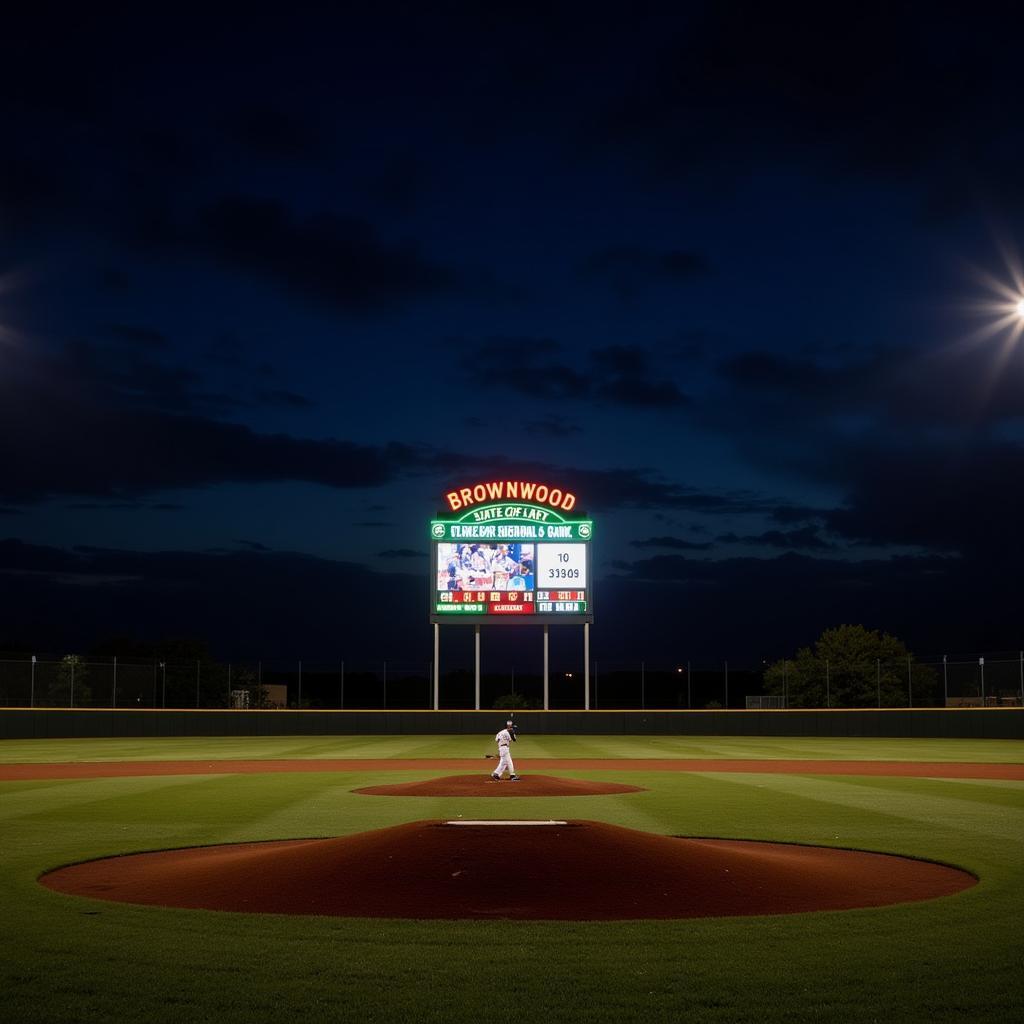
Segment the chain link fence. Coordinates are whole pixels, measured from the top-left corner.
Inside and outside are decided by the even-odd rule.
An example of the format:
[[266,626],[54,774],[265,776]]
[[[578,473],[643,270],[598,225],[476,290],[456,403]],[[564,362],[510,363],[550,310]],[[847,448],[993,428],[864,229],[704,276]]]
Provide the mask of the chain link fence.
[[781,706],[793,708],[894,707],[902,708],[929,707],[1024,707],[1024,651],[988,655],[947,657],[923,660],[912,657],[896,660],[877,659],[869,662],[833,664],[821,659],[811,664],[790,661],[776,662],[766,692],[781,699]]
[[229,663],[210,659],[182,660],[126,660],[115,657],[92,657],[77,655],[29,655],[0,653],[0,707],[228,709],[313,708],[411,708],[432,706],[433,693],[430,665],[414,666],[382,662],[372,664],[250,660]]
[[[407,663],[285,660],[223,662],[211,659],[175,660],[0,653],[0,707],[157,708],[429,709],[433,707],[432,665]],[[753,665],[718,661],[649,662],[644,660],[590,662],[590,706],[594,709],[653,709],[913,707],[1024,706],[1024,652],[837,665],[786,661]],[[501,671],[481,672],[481,707],[543,707],[543,676],[504,665]],[[585,702],[583,666],[556,662],[549,669],[549,706],[558,709],[581,708]],[[441,706],[451,708],[475,706],[475,673],[455,668],[440,675]]]

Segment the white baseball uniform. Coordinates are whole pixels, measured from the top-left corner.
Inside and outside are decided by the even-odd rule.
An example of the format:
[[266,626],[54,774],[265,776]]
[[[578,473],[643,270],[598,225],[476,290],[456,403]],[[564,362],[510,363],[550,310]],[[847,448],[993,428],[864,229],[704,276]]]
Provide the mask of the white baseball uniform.
[[504,728],[496,734],[495,740],[498,745],[499,762],[495,770],[492,774],[500,778],[507,768],[510,775],[515,775],[514,765],[509,753],[509,746],[512,741],[508,729]]

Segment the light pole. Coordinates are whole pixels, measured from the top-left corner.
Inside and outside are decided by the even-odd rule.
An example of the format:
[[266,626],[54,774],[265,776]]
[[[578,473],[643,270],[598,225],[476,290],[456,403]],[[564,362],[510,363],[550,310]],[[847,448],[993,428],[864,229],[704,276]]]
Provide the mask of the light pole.
[[31,670],[30,693],[30,707],[34,708],[34,688],[35,672],[37,660],[37,656],[33,655],[31,657]]
[[163,709],[166,709],[166,662],[161,660],[159,664],[162,674],[161,705]]
[[985,707],[985,693],[984,670],[984,657],[979,657],[980,678],[981,706]]

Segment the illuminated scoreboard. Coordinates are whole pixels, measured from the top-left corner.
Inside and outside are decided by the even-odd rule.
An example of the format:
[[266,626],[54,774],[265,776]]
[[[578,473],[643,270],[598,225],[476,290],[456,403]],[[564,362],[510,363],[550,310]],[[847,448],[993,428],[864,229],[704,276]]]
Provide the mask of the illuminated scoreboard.
[[593,621],[591,546],[593,523],[575,511],[576,495],[564,490],[530,482],[499,480],[451,491],[445,494],[447,509],[431,522],[432,564],[431,622],[486,622],[587,623]]

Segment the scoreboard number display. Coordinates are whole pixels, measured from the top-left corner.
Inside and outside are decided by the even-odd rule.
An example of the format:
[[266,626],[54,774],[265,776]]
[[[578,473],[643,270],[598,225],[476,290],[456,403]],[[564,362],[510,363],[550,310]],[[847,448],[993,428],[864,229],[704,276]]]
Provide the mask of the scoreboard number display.
[[531,621],[538,624],[593,622],[591,551],[594,523],[577,510],[575,494],[566,489],[528,482],[500,480],[452,490],[445,495],[447,506],[430,524],[432,571],[430,622],[494,623]]
[[566,589],[585,589],[587,585],[587,544],[537,544],[537,588]]

